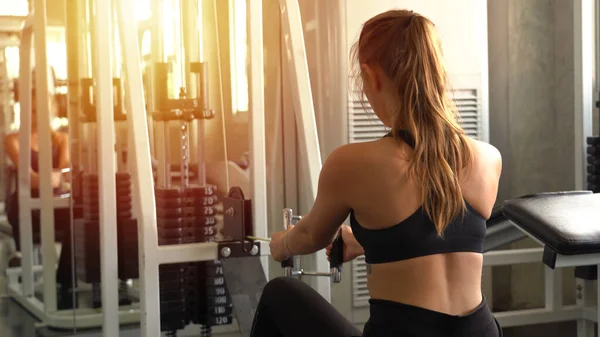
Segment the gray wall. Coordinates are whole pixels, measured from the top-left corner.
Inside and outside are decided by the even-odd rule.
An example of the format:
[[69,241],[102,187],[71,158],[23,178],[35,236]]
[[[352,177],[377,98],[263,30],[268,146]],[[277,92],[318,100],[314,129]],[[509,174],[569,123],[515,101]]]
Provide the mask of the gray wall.
[[[501,151],[503,158],[503,171],[498,201],[530,193],[574,189],[574,124],[573,120],[574,98],[573,80],[574,76],[573,33],[573,2],[561,0],[488,0],[488,20],[490,87],[490,141]],[[501,310],[543,307],[543,265],[536,264],[495,268],[493,272],[495,308]],[[574,324],[564,324],[544,327],[507,329],[506,336],[574,336]],[[573,270],[565,270],[565,289],[568,295],[574,292]],[[513,248],[535,247],[533,242],[526,240],[512,244]],[[573,296],[567,296],[565,302],[574,302]]]

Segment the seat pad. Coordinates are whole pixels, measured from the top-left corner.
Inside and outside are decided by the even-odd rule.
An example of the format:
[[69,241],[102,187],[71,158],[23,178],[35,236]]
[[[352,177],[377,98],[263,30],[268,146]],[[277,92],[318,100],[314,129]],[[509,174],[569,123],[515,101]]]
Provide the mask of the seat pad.
[[569,191],[538,194],[505,201],[503,211],[506,216],[518,226],[559,254],[566,255],[572,255],[600,253],[600,194],[593,194],[588,191]]

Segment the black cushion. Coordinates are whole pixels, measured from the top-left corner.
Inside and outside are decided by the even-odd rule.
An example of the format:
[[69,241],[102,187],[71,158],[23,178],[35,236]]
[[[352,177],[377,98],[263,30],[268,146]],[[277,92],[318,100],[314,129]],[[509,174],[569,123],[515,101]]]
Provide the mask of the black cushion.
[[505,201],[503,209],[505,215],[517,225],[542,242],[557,253],[564,255],[591,254],[600,252],[600,194],[592,194],[588,191],[572,191],[564,192],[546,193]]
[[503,213],[503,208],[502,206],[498,206],[493,209],[490,218],[487,220],[486,224],[488,228],[489,228],[497,224],[502,223],[507,220],[506,216]]

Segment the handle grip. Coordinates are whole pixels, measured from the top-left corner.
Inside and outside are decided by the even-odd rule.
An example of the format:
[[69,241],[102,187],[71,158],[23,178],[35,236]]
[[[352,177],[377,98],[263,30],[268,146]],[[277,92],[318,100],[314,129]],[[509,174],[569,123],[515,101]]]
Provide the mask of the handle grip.
[[331,252],[329,257],[330,263],[330,267],[331,269],[336,268],[341,271],[342,270],[343,260],[343,240],[340,232],[338,235],[334,241],[333,240]]
[[286,268],[294,268],[294,259],[293,257],[289,257],[289,258],[281,262],[281,267],[285,269]]
[[344,255],[343,248],[343,241],[341,231],[338,234],[338,235],[332,244],[332,249],[330,255],[330,271],[331,279],[333,283],[340,283],[342,279],[343,253]]
[[[284,230],[287,230],[292,223],[293,217],[293,210],[289,208],[287,208],[283,210],[283,224]],[[294,259],[292,256],[287,259],[281,262],[281,266],[286,274],[290,274],[291,275],[292,270],[294,267]]]

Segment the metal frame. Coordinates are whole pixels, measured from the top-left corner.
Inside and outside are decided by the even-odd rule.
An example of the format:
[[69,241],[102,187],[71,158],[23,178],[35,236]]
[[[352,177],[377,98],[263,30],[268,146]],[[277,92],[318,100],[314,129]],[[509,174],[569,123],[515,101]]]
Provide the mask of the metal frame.
[[[600,322],[600,313],[597,308],[600,301],[600,282],[597,282],[597,298],[593,298],[591,281],[577,279],[577,301],[576,305],[564,306],[562,300],[562,270],[545,266],[545,307],[537,309],[519,310],[496,313],[494,314],[502,327],[508,327],[564,321],[577,321],[577,337],[589,337],[594,336],[594,323]],[[538,248],[519,250],[523,252],[527,251],[529,258],[523,258],[526,254],[517,260],[508,258],[498,258],[500,253],[492,252],[484,254],[484,264],[505,265],[533,262],[532,260],[541,261],[542,256],[545,245],[532,235],[515,224],[516,227],[522,230],[531,238],[541,244],[543,248]],[[600,273],[600,254],[561,255],[557,253],[556,267],[571,267],[589,265],[596,265]],[[597,335],[600,336],[600,330]]]
[[[70,208],[70,195],[53,196],[51,181],[52,164],[50,155],[51,151],[50,132],[50,115],[47,104],[43,104],[48,90],[48,71],[36,71],[37,102],[38,126],[40,141],[40,198],[31,198],[29,193],[30,189],[30,173],[31,161],[29,148],[31,147],[31,88],[32,84],[31,61],[32,38],[35,34],[35,50],[40,52],[35,53],[36,66],[38,70],[47,68],[45,31],[47,26],[46,19],[45,0],[36,0],[34,13],[25,19],[21,31],[19,89],[21,97],[19,144],[20,150],[18,168],[18,174],[22,267],[8,269],[8,294],[47,326],[62,329],[85,328],[102,326],[104,314],[95,309],[57,310],[56,295],[55,267],[57,261],[54,241],[54,208]],[[41,209],[41,242],[43,257],[43,265],[35,265],[31,216],[33,209]],[[125,324],[139,322],[139,307],[135,305],[123,306],[110,311],[109,317],[116,317],[113,321]],[[42,275],[44,280],[43,301],[35,297],[34,280]],[[110,143],[108,149],[112,151],[112,140],[110,136],[102,141]],[[109,249],[104,251],[116,255],[112,245],[108,245]],[[104,265],[114,268],[116,273],[116,262]],[[107,195],[114,201],[114,187],[112,192]],[[109,180],[114,185],[114,172]],[[111,288],[102,293],[112,294]],[[116,214],[108,211],[102,214]],[[111,282],[103,282],[103,286]],[[109,299],[103,303],[111,303]],[[110,106],[112,117],[112,102]],[[103,270],[103,276],[108,273]],[[119,293],[116,287],[114,293]]]
[[575,189],[580,190],[584,189],[586,185],[586,138],[593,135],[592,121],[594,101],[593,86],[594,48],[593,34],[594,30],[594,20],[597,19],[594,10],[594,0],[574,0],[574,36],[573,40],[574,46],[574,86],[575,94],[574,115],[575,137],[574,141],[575,167]]
[[[135,213],[138,217],[140,280],[140,307],[139,314],[132,305],[128,313],[118,312],[117,256],[113,246],[116,239],[116,227],[107,225],[115,222],[115,193],[113,144],[114,126],[112,115],[111,53],[109,49],[112,23],[110,2],[97,1],[93,41],[96,51],[94,73],[98,108],[102,110],[97,127],[99,158],[101,225],[102,313],[92,309],[80,309],[75,311],[77,327],[92,327],[102,319],[104,336],[119,336],[119,323],[132,323],[141,312],[141,336],[160,336],[160,313],[158,268],[160,264],[217,259],[217,243],[212,242],[164,246],[158,246],[155,203],[152,185],[146,182],[152,181],[150,145],[144,101],[142,78],[133,3],[123,0],[114,0],[124,58],[124,70],[129,98],[126,102],[130,114],[127,123],[131,133],[132,194],[140,202],[134,203]],[[21,153],[19,165],[19,195],[23,256],[23,267],[9,270],[10,294],[47,325],[60,328],[71,328],[74,320],[71,313],[57,312],[54,273],[56,258],[54,251],[53,207],[69,207],[70,199],[53,199],[51,182],[50,137],[49,129],[40,127],[40,157],[41,199],[31,199],[29,195],[30,185],[28,168],[31,160],[27,154]],[[262,41],[262,1],[251,0],[248,5],[251,128],[250,137],[252,164],[251,177],[255,235],[267,237],[266,162],[264,122],[263,50]],[[298,3],[293,0],[281,0],[281,4],[292,89],[302,153],[306,154],[310,183],[307,199],[314,200],[321,161]],[[23,64],[29,64],[32,34],[36,33],[36,65],[46,65],[45,41],[46,18],[45,13],[45,0],[35,0],[37,14],[27,19],[23,28],[22,55]],[[22,115],[21,150],[30,148],[30,98],[31,76],[30,67],[21,66]],[[32,267],[32,233],[30,211],[39,207],[43,213],[42,248],[45,257],[43,267]],[[44,277],[44,303],[34,297],[33,278],[41,272]],[[40,98],[38,102],[39,126],[49,125],[49,111]],[[38,92],[47,92],[47,71],[36,71]],[[323,296],[329,299],[329,279],[316,279],[314,285]],[[317,269],[329,270],[324,252],[319,252],[315,260]],[[266,272],[268,246],[263,244],[261,261]],[[19,276],[23,276],[23,290],[19,289]]]
[[[316,197],[318,184],[318,179],[322,164],[311,87],[302,24],[302,20],[298,0],[279,0],[281,13],[284,54],[284,60],[287,64],[288,75],[294,106],[298,137],[300,145],[300,156],[305,167],[307,182],[306,186],[307,190],[305,195],[308,208],[310,208]],[[330,270],[324,250],[303,258],[303,262],[309,262],[307,267],[318,271]],[[330,280],[326,278],[313,278],[307,282],[328,301],[330,301],[331,291]]]
[[[152,184],[146,183],[152,180],[150,153],[150,146],[144,102],[137,31],[135,24],[133,4],[129,1],[115,0],[118,18],[119,30],[124,56],[124,72],[128,80],[126,84],[130,97],[127,108],[130,114],[127,121],[133,143],[132,164],[133,198],[140,200],[135,205],[138,217],[139,247],[141,318],[141,336],[160,336],[160,313],[158,268],[160,264],[180,262],[187,262],[217,259],[217,243],[211,242],[164,246],[158,246],[155,200]],[[249,8],[249,19],[252,29],[249,33],[251,40],[249,55],[252,77],[250,84],[252,113],[250,139],[253,150],[252,155],[252,192],[255,235],[263,235],[267,234],[266,221],[266,170],[264,138],[264,89],[262,83],[263,62],[262,37],[262,1],[251,1]],[[262,254],[268,255],[267,245],[263,245]],[[105,330],[105,336],[117,336],[107,334]],[[266,263],[266,258],[261,259]]]
[[[22,29],[20,49],[20,73],[19,90],[21,94],[20,101],[21,106],[20,115],[18,182],[18,196],[20,208],[19,212],[21,240],[22,268],[21,275],[23,280],[22,289],[19,284],[9,283],[8,293],[25,306],[32,305],[37,309],[42,308],[45,314],[52,315],[57,311],[56,298],[56,282],[54,274],[54,267],[56,263],[56,252],[54,248],[54,207],[69,207],[71,200],[54,198],[52,193],[51,178],[52,171],[51,154],[50,115],[47,103],[48,83],[46,48],[46,12],[44,0],[35,0],[35,12],[24,21]],[[35,34],[36,66],[37,116],[39,139],[39,161],[40,193],[39,198],[31,198],[30,193],[31,188],[30,175],[31,159],[30,155],[31,141],[31,101],[32,75],[31,56],[32,40]],[[33,270],[33,239],[31,211],[35,209],[40,209],[41,215],[41,243],[43,256],[44,298],[43,304],[34,297]],[[44,322],[51,317],[43,317]]]
[[92,36],[93,51],[97,58],[92,73],[95,80],[95,102],[97,114],[98,173],[99,193],[99,205],[101,292],[103,319],[102,329],[105,336],[119,336],[118,260],[117,251],[114,246],[117,241],[116,214],[116,185],[115,176],[116,172],[114,152],[115,130],[113,102],[113,89],[112,78],[113,70],[112,63],[113,13],[110,1],[94,1],[95,11],[94,28]]

